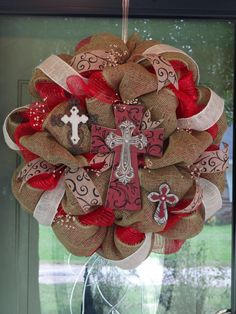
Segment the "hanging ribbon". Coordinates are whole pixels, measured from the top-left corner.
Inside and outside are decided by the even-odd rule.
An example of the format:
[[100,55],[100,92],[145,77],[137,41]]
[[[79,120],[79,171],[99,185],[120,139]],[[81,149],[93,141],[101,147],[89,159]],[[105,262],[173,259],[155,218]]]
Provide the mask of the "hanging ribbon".
[[122,39],[126,45],[127,42],[128,36],[128,21],[129,5],[129,0],[122,0]]

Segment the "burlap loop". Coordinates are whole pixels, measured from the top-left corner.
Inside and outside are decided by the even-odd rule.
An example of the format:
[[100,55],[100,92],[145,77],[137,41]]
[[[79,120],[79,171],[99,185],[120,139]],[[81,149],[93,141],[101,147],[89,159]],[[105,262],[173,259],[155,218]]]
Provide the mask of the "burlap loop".
[[160,127],[164,128],[164,137],[165,139],[171,135],[175,131],[177,126],[176,109],[178,105],[178,100],[174,94],[171,90],[167,88],[164,88],[157,93],[156,91],[142,96],[138,99],[142,102],[141,103],[145,105],[145,108],[150,110],[153,121],[163,120]]
[[130,54],[131,56],[135,48],[139,45],[144,42],[144,40],[140,35],[139,33],[135,32],[128,38],[128,40],[126,44],[127,48],[128,47]]
[[[141,54],[142,54],[149,48],[160,43],[159,41],[153,40],[145,41],[141,41],[141,42],[138,40],[135,41],[135,36],[132,43],[132,41],[131,41],[132,45],[131,47],[133,48],[132,51],[132,53],[128,61],[131,62],[135,62],[139,59]],[[132,40],[132,36],[131,39],[129,39]]]
[[67,249],[70,252],[75,255],[82,256],[89,256],[95,252],[100,246],[103,242],[106,234],[106,227],[90,226],[84,225],[80,223],[77,219],[71,220],[66,224],[63,220],[67,218],[56,218],[52,226],[54,232],[57,237]]
[[62,164],[71,168],[75,168],[80,167],[85,164],[84,158],[80,156],[75,157],[67,150],[63,147],[47,132],[38,132],[28,136],[24,136],[20,138],[20,142],[24,147],[38,156],[42,158],[51,164],[55,165]]
[[21,166],[16,169],[13,175],[12,180],[12,191],[15,197],[23,208],[28,212],[32,214],[33,214],[35,208],[38,202],[38,201],[44,192],[43,190],[33,188],[27,184],[22,185],[22,181],[17,179],[17,177],[20,171],[24,165],[22,164]]
[[146,169],[142,169],[139,171],[140,177],[140,183],[142,188],[149,192],[157,192],[159,187],[162,183],[166,183],[170,186],[171,193],[177,195],[180,200],[184,196],[194,183],[193,179],[188,171],[179,167],[173,166],[169,166],[163,168],[150,171]]
[[141,232],[145,233],[150,232],[159,232],[163,230],[165,226],[166,225],[158,225],[154,219],[153,218],[154,213],[156,210],[156,204],[153,203],[149,201],[147,197],[149,193],[144,190],[142,190],[142,209],[139,211],[131,212],[126,210],[122,211],[115,210],[115,214],[116,218],[115,222],[116,224],[124,227],[129,226],[140,231]]
[[169,142],[167,147],[162,157],[161,158],[149,157],[145,157],[146,162],[148,165],[149,169],[157,169],[171,165],[179,164],[184,165],[191,165],[199,157],[201,153],[205,151],[208,146],[212,143],[212,138],[210,134],[206,132],[192,132],[191,134],[185,131],[176,131],[168,138]]
[[145,68],[138,64],[132,63],[127,63],[118,66],[114,68],[110,68],[108,67],[103,70],[103,75],[109,85],[116,90],[118,90],[122,100],[124,101],[140,97],[140,96],[157,90],[157,80],[155,75],[147,71]]
[[82,107],[75,102],[63,102],[54,108],[48,115],[45,121],[44,120],[43,128],[47,130],[55,139],[60,145],[64,147],[73,154],[78,154],[85,153],[90,151],[90,144],[91,140],[90,131],[87,124],[80,123],[78,126],[78,135],[80,139],[77,144],[73,144],[71,139],[72,131],[72,127],[70,123],[66,124],[60,119],[65,115],[72,116],[70,111],[73,106],[76,106],[79,110],[79,116],[85,114],[85,110],[80,108]]
[[107,258],[107,259],[118,260],[123,259],[129,256],[138,250],[138,249],[142,244],[142,242],[138,244],[134,245],[130,245],[126,244],[119,240],[119,239],[116,234],[115,230],[115,226],[110,226],[112,227],[107,228],[107,232],[99,251],[99,254]]
[[113,111],[113,106],[112,108],[111,104],[104,103],[98,100],[94,97],[95,98],[88,98],[86,101],[87,109],[89,116],[90,120],[94,122],[95,124],[102,125],[109,128],[115,128],[115,123]]
[[161,233],[162,236],[171,239],[185,240],[193,237],[200,233],[204,225],[205,219],[205,212],[203,207],[200,208],[200,209],[185,217],[183,217],[175,224],[173,228],[169,229],[168,230]]

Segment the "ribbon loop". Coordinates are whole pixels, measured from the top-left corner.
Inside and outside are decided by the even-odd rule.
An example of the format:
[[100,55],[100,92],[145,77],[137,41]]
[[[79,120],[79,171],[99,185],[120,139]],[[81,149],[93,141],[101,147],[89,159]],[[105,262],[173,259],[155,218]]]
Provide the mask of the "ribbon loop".
[[181,118],[177,120],[177,127],[180,129],[189,129],[199,131],[204,131],[208,129],[214,125],[220,118],[223,113],[224,109],[224,100],[220,97],[213,91],[209,88],[210,94],[210,98],[207,104],[203,110],[196,114],[190,117],[186,118]]
[[35,208],[33,215],[33,216],[39,223],[40,224],[47,226],[51,226],[52,223],[56,214],[60,203],[64,195],[65,191],[64,176],[62,176],[59,181],[55,189],[54,190],[46,191],[43,193]]
[[64,89],[68,92],[70,93],[70,91],[67,85],[67,81],[66,81],[69,76],[76,76],[74,75],[80,76],[81,80],[88,81],[84,77],[79,74],[74,68],[69,65],[64,61],[62,59],[55,55],[51,55],[39,65],[36,67],[39,69],[53,81]]
[[221,149],[213,151],[206,151],[200,155],[198,159],[196,161],[191,168],[195,168],[199,169],[200,173],[208,173],[223,172],[228,168],[229,158],[229,148],[228,144],[224,143],[223,142],[224,147],[221,151]]
[[64,173],[61,175],[63,166],[54,166],[40,158],[38,158],[28,163],[25,167],[23,167],[18,176],[18,179],[21,179],[23,184],[27,182],[31,179],[42,174],[48,173],[54,175],[59,169],[60,175],[56,187],[52,190],[46,190],[41,197],[36,207],[34,212],[34,216],[38,221],[39,223],[50,226],[56,213],[59,205],[64,195],[65,191],[65,184],[69,187],[82,209],[87,213],[90,207],[102,205],[102,200],[99,192],[93,183],[88,174],[83,168],[78,168],[73,170],[68,167],[64,169]]
[[82,209],[86,212],[93,206],[97,206],[102,205],[102,200],[100,195],[97,189],[90,178],[88,174],[83,168],[79,168],[75,170],[73,170],[68,168],[66,169],[65,178],[65,184],[69,187]]

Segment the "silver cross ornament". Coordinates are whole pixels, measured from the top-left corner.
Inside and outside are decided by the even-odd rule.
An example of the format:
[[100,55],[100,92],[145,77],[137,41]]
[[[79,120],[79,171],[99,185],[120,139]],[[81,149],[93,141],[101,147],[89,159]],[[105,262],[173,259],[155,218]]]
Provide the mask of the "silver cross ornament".
[[69,116],[65,114],[61,119],[61,121],[65,124],[66,124],[70,123],[72,127],[72,132],[71,139],[73,144],[77,144],[79,142],[80,138],[78,134],[78,127],[80,123],[81,123],[85,124],[88,120],[88,118],[87,116],[83,114],[80,117],[79,114],[79,109],[75,106],[73,106],[70,111],[71,113],[71,115]]
[[122,145],[120,160],[120,162],[115,172],[116,177],[121,183],[125,184],[129,183],[134,176],[134,171],[132,166],[130,146],[133,145],[139,150],[141,150],[147,146],[147,139],[145,135],[141,134],[135,136],[131,136],[136,127],[133,122],[126,120],[119,125],[119,129],[120,129],[122,136],[118,136],[113,132],[109,133],[105,140],[106,145],[111,149],[117,146]]

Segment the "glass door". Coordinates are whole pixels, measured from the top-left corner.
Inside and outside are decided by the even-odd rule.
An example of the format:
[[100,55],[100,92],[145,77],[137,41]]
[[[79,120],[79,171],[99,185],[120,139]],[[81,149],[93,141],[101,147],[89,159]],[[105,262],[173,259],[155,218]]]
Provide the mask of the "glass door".
[[[178,253],[165,256],[153,253],[141,266],[131,271],[123,271],[111,265],[99,257],[81,258],[70,255],[57,240],[51,229],[42,226],[38,227],[31,217],[21,211],[10,192],[10,176],[17,163],[16,156],[5,147],[1,134],[1,162],[3,166],[0,175],[3,204],[2,212],[4,218],[1,222],[0,232],[6,248],[14,248],[10,256],[10,262],[3,257],[0,269],[6,269],[0,284],[5,313],[34,314],[38,313],[45,314],[105,313],[121,314],[125,313],[136,314],[140,313],[177,314],[205,314],[213,313],[222,308],[230,308],[231,287],[232,177],[232,153],[234,53],[234,26],[230,21],[132,18],[129,22],[129,33],[137,32],[146,39],[156,39],[185,51],[196,60],[200,68],[201,80],[200,84],[212,87],[219,95],[225,99],[228,122],[228,130],[225,135],[225,140],[230,146],[230,166],[225,177],[226,187],[223,197],[223,208],[213,217],[207,221],[203,231],[196,237],[187,241]],[[0,21],[0,46],[1,54],[0,67],[2,75],[0,79],[1,100],[1,123],[5,114],[15,107],[29,103],[31,100],[28,95],[27,85],[34,67],[51,54],[70,53],[80,40],[96,32],[111,32],[117,35],[121,34],[121,20],[117,18],[65,17],[25,17],[1,16]],[[18,300],[17,306],[11,303],[8,291],[14,291],[14,282],[18,287],[18,294],[13,297]],[[36,236],[39,229],[39,238]],[[39,265],[36,263],[39,256]]]

